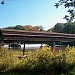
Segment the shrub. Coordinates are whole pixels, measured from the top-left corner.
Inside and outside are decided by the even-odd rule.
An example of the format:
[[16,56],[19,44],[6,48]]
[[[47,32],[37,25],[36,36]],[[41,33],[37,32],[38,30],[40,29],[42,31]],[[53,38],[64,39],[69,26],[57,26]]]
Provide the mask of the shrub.
[[25,55],[27,55],[21,58],[16,57],[16,55],[20,55],[22,53],[18,51],[8,51],[8,50],[3,48],[1,49],[0,50],[1,51],[0,56],[1,56],[0,59],[1,57],[0,62],[0,72],[7,72],[7,71],[11,72],[15,72],[21,74],[25,74],[23,73],[27,74],[25,73],[32,75],[41,75],[39,74],[44,75],[73,75],[75,74],[74,70],[75,72],[75,48],[73,47],[69,47],[65,48],[65,50],[61,51],[63,50],[55,51],[57,50],[53,50],[52,52],[51,47],[44,46],[44,47],[38,50],[25,52]]
[[15,67],[15,65],[19,63],[19,59],[16,57],[14,55],[16,51],[14,53],[11,49],[9,52],[9,50],[4,48],[0,48],[0,72],[5,72]]

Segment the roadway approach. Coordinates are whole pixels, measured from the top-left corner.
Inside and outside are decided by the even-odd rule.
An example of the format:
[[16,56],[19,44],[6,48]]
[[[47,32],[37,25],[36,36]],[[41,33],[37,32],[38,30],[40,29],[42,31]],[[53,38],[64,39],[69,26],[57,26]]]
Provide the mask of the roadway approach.
[[5,29],[1,28],[0,31],[0,45],[4,45],[5,43],[9,43],[9,50],[10,48],[10,43],[13,43],[18,42],[19,43],[20,42],[24,44],[23,53],[24,55],[25,48],[25,44],[34,44],[32,43],[38,44],[42,44],[40,45],[44,44],[47,44],[51,46],[52,47],[56,45],[54,44],[60,44],[65,42],[66,45],[75,45],[75,34],[68,34],[60,33],[48,32],[42,31],[44,32],[38,31],[31,31],[21,30],[9,29]]

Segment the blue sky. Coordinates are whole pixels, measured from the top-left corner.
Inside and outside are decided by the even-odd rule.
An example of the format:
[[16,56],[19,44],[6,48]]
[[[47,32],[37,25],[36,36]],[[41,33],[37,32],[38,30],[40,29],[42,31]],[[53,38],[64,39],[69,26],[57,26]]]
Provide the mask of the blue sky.
[[5,0],[5,4],[3,5],[0,4],[0,28],[11,26],[20,25],[27,25],[38,26],[42,25],[44,28],[46,30],[50,28],[55,27],[53,26],[57,23],[62,23],[66,21],[63,19],[63,18],[66,13],[66,8],[65,10],[63,6],[58,8],[57,10],[54,6],[55,2],[59,1],[57,0]]

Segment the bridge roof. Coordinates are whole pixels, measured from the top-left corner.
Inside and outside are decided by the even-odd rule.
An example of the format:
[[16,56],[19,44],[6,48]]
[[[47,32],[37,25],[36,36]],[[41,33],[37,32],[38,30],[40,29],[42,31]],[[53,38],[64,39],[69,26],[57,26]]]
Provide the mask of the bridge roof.
[[[29,41],[31,38],[31,42],[33,39],[33,41],[37,41],[35,40],[40,41],[38,40],[43,41],[41,40],[45,41],[43,40],[47,41],[48,39],[48,42],[50,38],[50,42],[52,39],[52,41],[57,40],[58,40],[58,41],[63,39],[64,41],[64,39],[69,40],[70,38],[71,41],[75,39],[75,34],[71,34],[57,33],[51,32],[47,32],[43,31],[45,32],[37,31],[28,31],[22,30],[8,29],[0,29],[0,31],[2,35],[0,35],[1,36],[3,36],[4,40],[12,40],[13,37],[13,40],[21,40]],[[22,39],[22,38],[23,38],[24,39]]]
[[26,35],[26,33],[29,34],[33,34],[36,35],[34,34],[38,35],[37,34],[41,35],[39,34],[46,35],[53,35],[66,36],[71,36],[75,37],[75,34],[71,34],[59,33],[52,32],[40,31],[31,31],[21,30],[9,29],[4,29],[2,28],[0,29],[3,34],[8,34],[6,33],[11,34],[17,34],[15,33],[20,34],[22,34],[22,32],[24,36],[24,32]]

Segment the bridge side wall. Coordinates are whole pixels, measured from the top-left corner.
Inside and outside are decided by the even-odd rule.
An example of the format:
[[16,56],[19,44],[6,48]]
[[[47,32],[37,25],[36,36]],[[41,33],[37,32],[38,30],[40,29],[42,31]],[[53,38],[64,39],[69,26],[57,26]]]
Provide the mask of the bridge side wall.
[[1,29],[0,31],[0,46],[4,45],[4,40],[3,35]]

